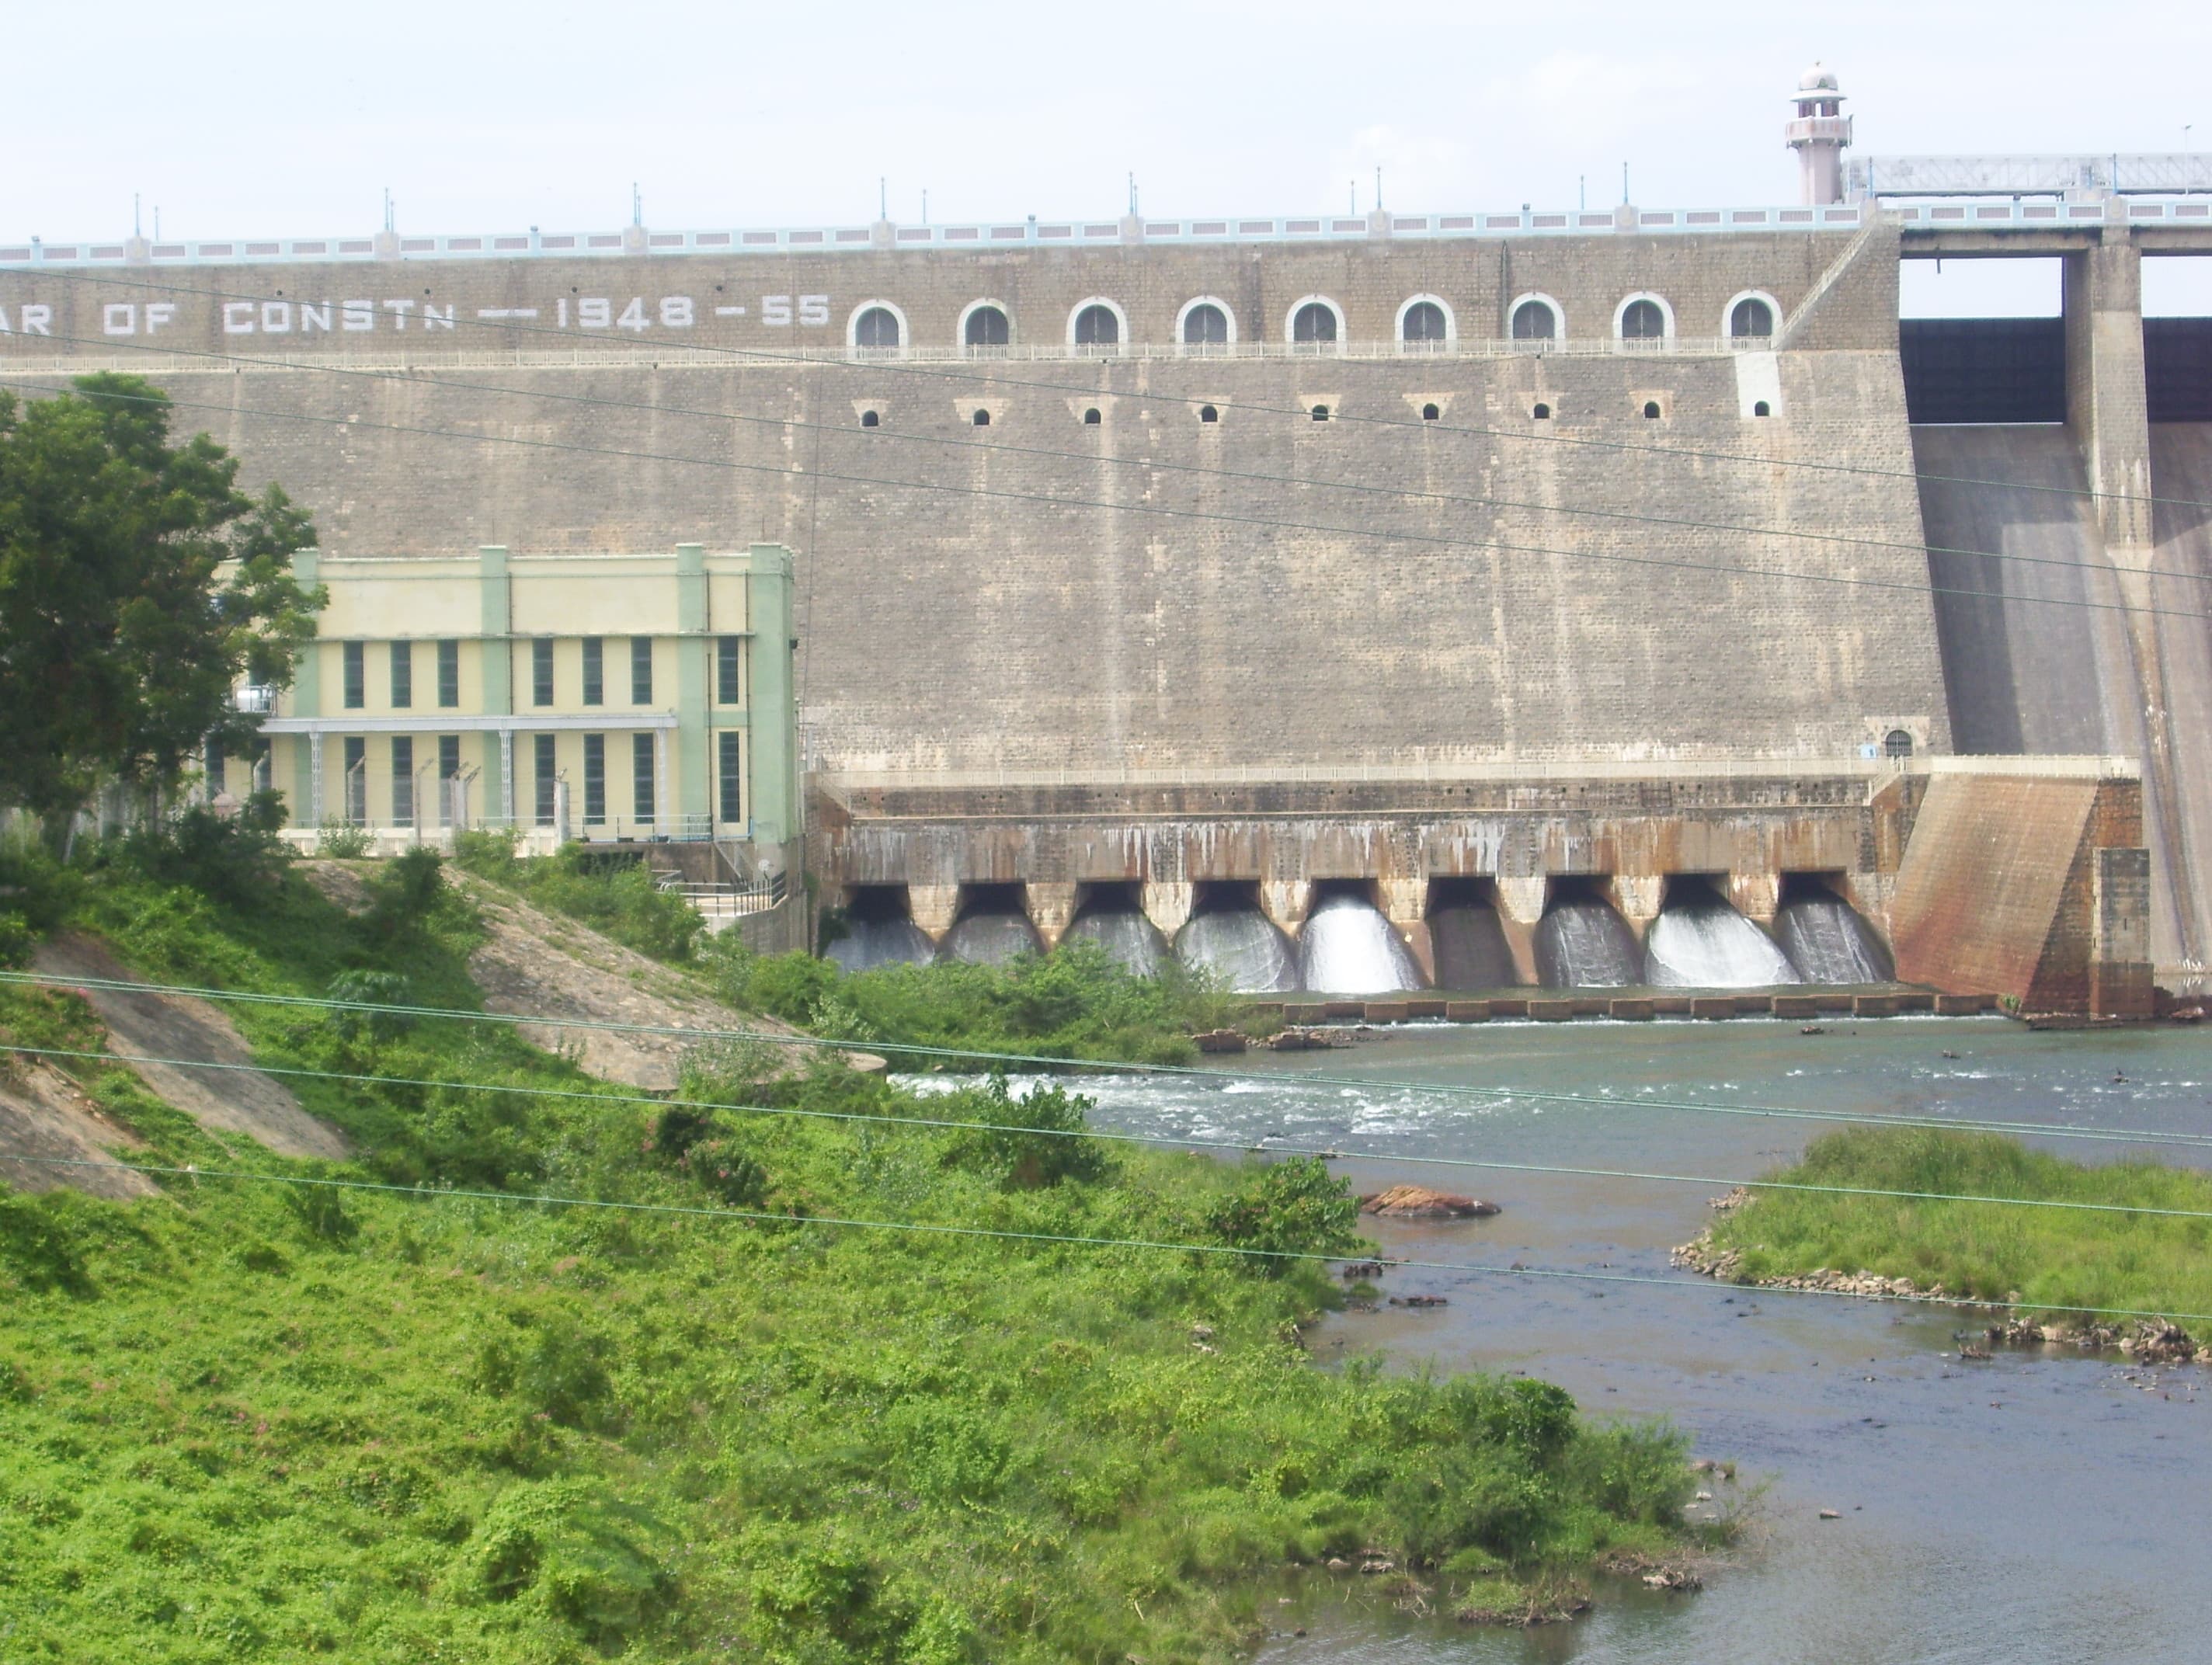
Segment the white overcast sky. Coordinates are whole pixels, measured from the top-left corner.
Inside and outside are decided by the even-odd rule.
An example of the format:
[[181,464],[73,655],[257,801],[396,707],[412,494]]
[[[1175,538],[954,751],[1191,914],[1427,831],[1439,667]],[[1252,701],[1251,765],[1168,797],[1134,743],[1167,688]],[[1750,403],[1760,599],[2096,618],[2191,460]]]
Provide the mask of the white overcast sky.
[[2180,0],[1944,4],[1881,0],[1775,9],[1696,0],[1631,4],[1579,0],[1325,4],[1305,0],[1124,0],[1110,6],[697,3],[686,0],[361,5],[108,2],[7,8],[8,96],[0,104],[0,234],[65,240],[127,231],[136,191],[168,237],[327,234],[373,229],[388,186],[404,230],[592,229],[626,222],[635,180],[650,225],[680,228],[855,222],[874,218],[881,176],[895,219],[935,219],[1118,213],[1133,172],[1147,214],[1282,213],[1371,203],[1378,164],[1388,204],[1405,210],[1550,205],[1618,203],[1625,161],[1634,199],[1647,207],[1794,201],[1796,168],[1778,135],[1799,71],[1818,58],[1840,75],[1863,152],[2169,150],[2212,146],[2212,9]]

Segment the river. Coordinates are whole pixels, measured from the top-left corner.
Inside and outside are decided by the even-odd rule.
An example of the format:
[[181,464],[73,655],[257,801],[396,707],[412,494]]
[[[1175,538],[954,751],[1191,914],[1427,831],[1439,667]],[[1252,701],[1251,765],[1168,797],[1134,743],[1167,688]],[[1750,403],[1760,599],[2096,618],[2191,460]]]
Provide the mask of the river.
[[[1398,1365],[1523,1371],[1561,1383],[1593,1414],[1670,1417],[1705,1455],[1738,1464],[1737,1485],[1713,1484],[1717,1508],[1759,1486],[1748,1530],[1695,1595],[1663,1596],[1608,1583],[1582,1619],[1528,1632],[1474,1630],[1337,1598],[1327,1578],[1277,1609],[1266,1665],[1461,1665],[1464,1662],[1822,1662],[2203,1661],[2212,1657],[2212,1374],[2193,1367],[2149,1373],[2114,1358],[2001,1352],[1987,1364],[1958,1359],[1951,1310],[1723,1288],[1669,1268],[1668,1249],[1703,1229],[1720,1185],[1790,1160],[1821,1127],[1801,1121],[1659,1108],[1662,1100],[2212,1133],[2212,1034],[2175,1028],[2104,1033],[2033,1032],[2003,1020],[1831,1020],[1820,1036],[1784,1022],[1406,1026],[1375,1044],[1320,1054],[1250,1055],[1236,1066],[1258,1081],[1103,1077],[1088,1084],[1102,1127],[1188,1138],[1697,1176],[1698,1183],[1446,1169],[1379,1159],[1338,1164],[1362,1192],[1401,1180],[1474,1194],[1503,1206],[1494,1218],[1445,1224],[1369,1222],[1389,1253],[1408,1258],[1664,1278],[1667,1287],[1401,1268],[1383,1280],[1387,1293],[1444,1295],[1445,1308],[1333,1316],[1310,1337],[1323,1363],[1377,1350]],[[2054,1152],[2087,1161],[2142,1153],[2141,1145],[2042,1139]],[[1586,1106],[1503,1098],[1497,1086],[1605,1096],[1614,1103]],[[2212,1151],[2163,1148],[2164,1159],[2212,1164]],[[1300,1079],[1325,1074],[1383,1084],[1364,1088]]]

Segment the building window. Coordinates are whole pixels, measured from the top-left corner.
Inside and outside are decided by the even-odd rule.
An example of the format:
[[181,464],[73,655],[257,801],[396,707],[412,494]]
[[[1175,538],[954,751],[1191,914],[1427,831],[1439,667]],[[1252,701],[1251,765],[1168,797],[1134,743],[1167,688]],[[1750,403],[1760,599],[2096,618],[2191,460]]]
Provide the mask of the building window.
[[860,418],[860,426],[864,428],[875,428],[880,426],[879,414],[876,410],[869,410],[862,412]]
[[205,743],[204,755],[204,783],[207,795],[210,800],[222,793],[226,787],[226,756],[222,742],[211,737]]
[[733,635],[718,637],[716,656],[716,696],[718,703],[726,706],[736,706],[743,703],[740,671],[739,637]]
[[1324,422],[1330,420],[1330,410],[1325,404],[1318,404],[1311,407],[1310,414],[1311,422]]
[[1621,311],[1619,328],[1620,337],[1625,340],[1662,340],[1667,333],[1665,313],[1657,302],[1650,299],[1640,298],[1631,301]]
[[1185,345],[1226,345],[1230,339],[1229,319],[1224,308],[1211,303],[1201,303],[1192,307],[1183,315],[1182,340]]
[[1511,314],[1510,327],[1510,337],[1516,340],[1550,340],[1557,338],[1559,333],[1557,315],[1552,307],[1542,300],[1528,299],[1517,303]]
[[653,638],[640,636],[630,639],[630,700],[633,704],[649,705],[653,698]]
[[1659,419],[1662,415],[1662,408],[1657,401],[1648,401],[1642,406],[1642,415],[1646,419],[1653,420]]
[[1120,321],[1114,311],[1102,303],[1085,306],[1077,314],[1074,322],[1074,344],[1080,346],[1113,346],[1120,343]]
[[407,736],[394,736],[391,744],[392,823],[396,826],[413,826],[415,819],[414,768],[412,738]]
[[971,347],[1005,346],[1010,342],[1010,322],[1006,313],[998,307],[986,304],[975,307],[968,313],[963,329],[963,344]]
[[1335,311],[1327,304],[1312,301],[1299,307],[1293,316],[1291,331],[1293,342],[1302,343],[1325,343],[1336,342],[1338,336],[1338,321]]
[[635,817],[642,823],[655,821],[655,738],[652,733],[641,732],[632,735],[633,810]]
[[459,735],[445,735],[438,738],[441,824],[451,824],[458,819],[459,782],[461,773],[460,743]]
[[556,823],[557,804],[557,782],[556,737],[549,732],[533,736],[535,820],[538,826],[550,827]]
[[991,422],[991,416],[988,409],[979,408],[974,411],[971,420],[973,427],[988,427]]
[[1421,418],[1424,422],[1435,422],[1440,419],[1441,412],[1439,407],[1434,404],[1426,404],[1422,407]]
[[604,735],[588,734],[584,737],[584,821],[586,825],[604,825],[606,819],[605,763],[605,742]]
[[1203,423],[1213,423],[1218,422],[1218,411],[1215,406],[1209,404],[1201,406],[1199,414],[1199,420]]
[[555,697],[553,641],[549,637],[537,637],[532,642],[533,703],[540,708],[553,705]]
[[356,826],[367,822],[366,740],[364,737],[345,737],[343,743],[344,774],[343,789],[344,820]]
[[1085,425],[1101,425],[1103,422],[1103,413],[1098,407],[1087,407],[1084,412],[1083,422]]
[[581,701],[586,707],[604,705],[604,639],[596,635],[581,639]]
[[1749,298],[1737,302],[1731,311],[1729,319],[1730,337],[1740,339],[1772,337],[1774,321],[1772,309],[1764,300]]
[[456,708],[459,703],[459,644],[457,640],[446,639],[437,641],[436,647],[438,703],[441,708]]
[[744,820],[742,739],[738,731],[724,729],[718,736],[720,817],[724,823],[742,823]]
[[1407,343],[1443,343],[1449,337],[1448,323],[1443,308],[1434,302],[1424,301],[1416,302],[1406,308],[1401,321],[1401,338]]
[[411,708],[412,676],[412,645],[410,641],[397,641],[390,644],[390,679],[391,707],[395,709]]
[[1893,729],[1885,735],[1882,747],[1884,757],[1892,759],[1904,759],[1913,756],[1914,741],[1910,732],[1902,729]]
[[1753,414],[1756,417],[1763,418],[1771,416],[1771,406],[1767,401],[1761,400],[1754,403]]
[[342,644],[343,675],[343,705],[346,709],[361,709],[365,708],[365,644],[356,641]]
[[860,313],[854,323],[854,345],[863,348],[897,348],[902,344],[900,322],[896,315],[884,307],[870,307]]
[[1551,407],[1546,403],[1538,403],[1533,407],[1532,418],[1535,420],[1547,420],[1551,418],[1552,413]]

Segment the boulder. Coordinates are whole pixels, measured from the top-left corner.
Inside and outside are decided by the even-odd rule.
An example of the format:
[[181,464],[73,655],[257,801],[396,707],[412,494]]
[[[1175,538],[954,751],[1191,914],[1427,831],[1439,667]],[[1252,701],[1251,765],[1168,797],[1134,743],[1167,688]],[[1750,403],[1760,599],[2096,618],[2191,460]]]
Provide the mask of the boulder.
[[1498,1205],[1461,1195],[1443,1193],[1412,1185],[1399,1185],[1361,1198],[1361,1212],[1390,1218],[1462,1218],[1493,1215],[1500,1212]]

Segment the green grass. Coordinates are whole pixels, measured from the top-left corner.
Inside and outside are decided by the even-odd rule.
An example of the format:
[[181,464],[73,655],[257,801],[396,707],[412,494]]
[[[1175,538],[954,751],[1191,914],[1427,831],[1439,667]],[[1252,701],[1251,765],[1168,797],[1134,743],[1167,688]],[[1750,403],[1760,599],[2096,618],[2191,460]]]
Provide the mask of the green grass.
[[540,908],[576,919],[638,952],[679,965],[692,961],[705,928],[700,915],[680,895],[659,890],[641,861],[622,859],[572,842],[548,858],[524,858],[517,855],[518,837],[497,831],[464,831],[455,835],[455,864],[471,873],[507,888]]
[[[1979,1299],[2004,1302],[2016,1291],[2024,1311],[2075,1306],[2212,1315],[2212,1220],[1962,1203],[1766,1191],[1715,1226],[1714,1247],[1742,1250],[1742,1272],[1756,1278],[1802,1275],[1814,1270],[1870,1271]],[[2063,1160],[1998,1135],[1916,1129],[1859,1129],[1830,1135],[1812,1144],[1801,1164],[1771,1176],[1796,1183],[2212,1211],[2212,1175],[2139,1161],[2090,1167]]]
[[[1318,1164],[1240,1167],[1038,1133],[890,1127],[915,1101],[833,1062],[791,1081],[743,1045],[697,1055],[690,1094],[856,1113],[836,1123],[544,1097],[593,1085],[501,1028],[441,1020],[401,1028],[248,1006],[237,1018],[263,1060],[397,1077],[501,1081],[521,1094],[324,1082],[302,1096],[361,1144],[343,1169],[252,1158],[257,1170],[422,1184],[422,1195],[339,1193],[198,1177],[135,1206],[0,1192],[0,1656],[14,1660],[670,1660],[727,1656],[810,1665],[1227,1660],[1253,1644],[1268,1578],[1285,1564],[1375,1546],[1449,1588],[1560,1579],[1614,1547],[1661,1553],[1682,1542],[1683,1442],[1662,1426],[1593,1425],[1544,1383],[1315,1369],[1298,1327],[1338,1298],[1317,1268],[1204,1255],[867,1232],[804,1224],[823,1213],[1071,1235],[1341,1251],[1356,1243],[1351,1200]],[[345,978],[402,978],[416,1000],[466,1006],[473,915],[418,862],[386,864],[368,915],[350,920],[274,862],[215,901],[156,851],[106,854],[88,872],[33,874],[31,918],[98,927],[141,969],[183,981],[315,994]],[[118,1072],[87,1067],[80,1079],[153,1142],[153,1161],[223,1164],[212,1141]],[[1017,1100],[996,1085],[930,1100],[927,1113],[1047,1129],[1079,1127],[1083,1101],[1058,1089]],[[0,1031],[21,1044],[81,1044],[96,1031],[77,996],[14,989],[0,994]],[[756,1224],[440,1196],[450,1186],[765,1212]]]

